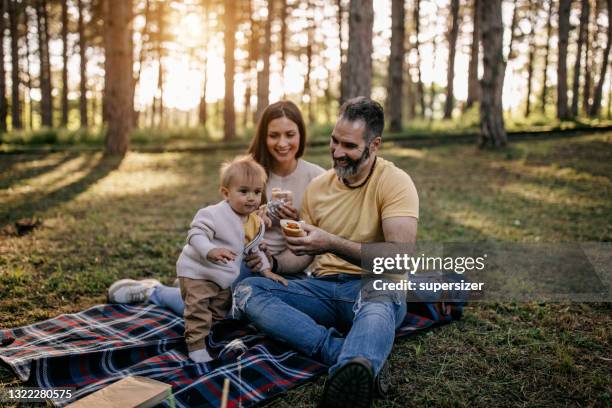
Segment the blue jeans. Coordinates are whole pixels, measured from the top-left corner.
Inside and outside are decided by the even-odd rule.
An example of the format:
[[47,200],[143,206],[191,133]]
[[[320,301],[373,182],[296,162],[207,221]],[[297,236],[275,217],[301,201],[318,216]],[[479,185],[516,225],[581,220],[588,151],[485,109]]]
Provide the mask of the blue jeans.
[[294,280],[290,280],[287,287],[274,281],[259,277],[252,277],[244,280],[235,288],[234,297],[235,307],[261,330],[272,338],[284,341],[302,353],[317,359],[330,366],[330,374],[349,360],[355,357],[362,357],[371,361],[375,375],[380,371],[393,346],[395,330],[401,324],[406,312],[406,299],[397,292],[376,300],[363,300],[363,296],[371,299],[370,293],[362,292],[360,277],[340,274],[327,277]]
[[[148,300],[149,302],[164,308],[169,309],[175,314],[182,317],[184,312],[184,303],[180,293],[180,288],[176,287],[172,287],[161,285],[154,288],[153,292]],[[253,272],[242,262],[239,277],[231,285],[232,292],[238,283],[248,277],[254,276]]]

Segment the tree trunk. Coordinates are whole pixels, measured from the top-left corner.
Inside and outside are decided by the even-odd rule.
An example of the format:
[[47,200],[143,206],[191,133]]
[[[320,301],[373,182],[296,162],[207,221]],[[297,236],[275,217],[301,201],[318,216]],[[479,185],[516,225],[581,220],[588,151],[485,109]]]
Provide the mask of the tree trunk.
[[253,94],[253,72],[256,72],[256,65],[258,58],[258,40],[259,38],[257,21],[254,19],[253,4],[254,0],[248,0],[249,31],[248,55],[247,60],[247,69],[245,75],[245,79],[246,85],[244,103],[243,128],[247,128],[252,114],[251,111],[251,98]]
[[542,75],[542,81],[541,104],[541,111],[544,115],[546,109],[547,89],[547,73],[549,57],[550,45],[550,40],[552,32],[552,26],[551,19],[552,21],[553,0],[548,0],[548,9],[546,30],[547,34],[546,37],[545,54],[543,70]]
[[205,72],[204,74],[202,92],[198,109],[198,122],[201,126],[206,127],[208,118],[207,105],[206,99],[207,85],[207,73]]
[[225,30],[224,34],[225,62],[225,86],[224,109],[223,117],[224,121],[224,141],[235,139],[236,135],[234,96],[234,84],[235,62],[234,54],[235,46],[236,20],[236,3],[232,0],[225,0],[224,18]]
[[[435,81],[432,81],[430,89],[430,97],[429,106],[430,114],[429,119],[433,121],[435,108],[436,90]],[[437,56],[437,35],[434,33],[432,37],[432,63],[431,68],[432,72],[436,72],[435,71]],[[437,15],[437,12],[434,14]]]
[[[150,0],[145,0],[144,10],[143,13],[144,21],[142,30],[140,34],[140,46],[138,58],[138,68],[134,77],[134,90],[139,86],[145,58],[145,44],[151,41],[150,40],[149,27],[151,23],[151,13]],[[139,127],[140,123],[141,112],[135,109],[133,122],[135,127]],[[146,124],[146,116],[142,122]]]
[[313,108],[313,95],[311,85],[311,81],[313,48],[315,24],[314,17],[314,8],[315,6],[311,0],[309,0],[307,4],[307,11],[308,15],[307,22],[307,38],[308,38],[306,47],[307,69],[306,75],[304,81],[304,95],[307,99],[308,119],[310,124],[314,124],[315,118]]
[[[407,103],[407,107],[406,118],[409,120],[416,118],[416,103],[417,93],[415,89],[415,81],[414,83],[410,74],[408,74],[406,84],[406,97],[405,99]],[[408,72],[413,71],[409,67]]]
[[333,98],[331,89],[330,85],[331,81],[331,71],[326,68],[326,80],[323,81],[324,85],[325,105],[326,123],[332,123],[333,119],[333,115],[331,111],[332,109]]
[[[595,66],[596,47],[598,34],[598,25],[597,21],[600,11],[600,1],[595,1],[595,7],[594,12],[592,15],[592,19],[587,26],[586,32],[585,63],[583,91],[583,109],[586,115],[588,115],[590,110],[591,100],[592,80],[593,78],[591,72],[596,69]],[[591,30],[590,25],[592,21],[593,26]]]
[[[205,53],[203,64],[203,77],[202,94],[200,100],[198,112],[198,121],[200,125],[206,127],[208,117],[206,97],[208,80],[207,70],[208,66],[208,61],[207,56]],[[208,29],[208,25],[206,25],[206,29]]]
[[19,30],[18,28],[19,16],[22,11],[21,8],[21,4],[16,1],[18,0],[8,0],[9,26],[11,38],[11,60],[12,65],[11,74],[12,87],[11,92],[11,109],[12,129],[14,130],[23,128],[21,113],[21,109],[19,93],[19,87],[20,83],[19,78],[19,47],[18,43],[19,39]]
[[343,36],[344,16],[345,12],[343,4],[343,0],[337,0],[338,14],[337,13],[338,25],[339,44],[340,66],[340,75],[339,104],[341,105],[346,99],[347,74],[346,71],[346,57],[343,46]]
[[159,95],[157,108],[159,116],[158,127],[163,128],[165,127],[164,106],[164,80],[163,51],[163,44],[165,33],[165,3],[162,2],[158,4],[156,20],[157,20],[158,34],[156,46],[157,50],[158,65],[157,86],[157,94]]
[[[151,106],[151,114],[149,120],[150,120],[149,125],[149,127],[154,128],[156,123],[156,116],[157,98],[154,94]],[[104,106],[103,109],[104,111]]]
[[61,1],[61,12],[62,28],[61,33],[63,49],[62,50],[62,59],[63,63],[62,70],[62,84],[61,107],[62,110],[61,115],[61,126],[66,127],[68,123],[68,65],[68,14],[67,7],[68,9],[67,1]]
[[161,52],[158,55],[158,60],[157,93],[159,94],[158,103],[157,108],[158,106],[158,112],[159,116],[158,125],[159,128],[164,128],[165,126],[164,98],[164,71]]
[[473,0],[473,23],[472,42],[470,48],[470,58],[468,70],[468,92],[466,104],[466,108],[470,108],[479,98],[479,91],[480,87],[478,79],[479,53],[480,42],[479,41],[480,32],[479,21],[479,0]]
[[124,156],[129,147],[129,133],[133,125],[133,89],[134,85],[133,76],[133,51],[131,47],[132,42],[130,38],[133,9],[132,0],[109,0],[106,5],[104,24],[105,66],[105,98],[107,120],[106,153]]
[[389,117],[389,129],[396,132],[401,131],[402,127],[403,100],[402,96],[403,86],[404,62],[405,51],[404,47],[405,35],[405,7],[404,0],[392,0],[392,9],[391,14],[392,18],[390,56],[389,60],[388,71],[387,109]]
[[572,95],[571,114],[572,117],[576,117],[578,114],[579,90],[580,86],[580,78],[582,54],[583,45],[586,40],[587,28],[589,20],[590,7],[589,0],[581,0],[581,11],[578,41],[576,55],[576,61],[574,71]]
[[608,22],[606,46],[603,52],[603,60],[598,81],[594,91],[593,100],[589,112],[589,117],[594,117],[598,116],[601,108],[603,86],[607,70],[612,38],[612,21],[609,20],[612,18],[612,0],[607,0]]
[[141,38],[140,42],[141,42],[139,53],[138,64],[138,68],[135,79],[135,86],[138,86],[141,77],[142,69],[144,64],[145,50],[144,44],[150,40],[149,31],[149,27],[151,20],[151,15],[150,0],[145,0],[144,12],[143,13],[144,19],[144,23],[142,31],[140,36]]
[[[89,109],[91,113],[90,122],[93,127],[97,124],[97,120],[96,115],[98,111],[99,107],[99,105],[98,107],[100,101],[98,99],[99,93],[95,92],[95,88],[92,91],[92,96],[90,99],[90,105],[91,103],[90,109]],[[100,98],[103,99],[103,95],[101,95]]]
[[6,80],[5,63],[4,36],[6,27],[5,22],[6,3],[4,0],[0,0],[0,144],[2,141],[2,133],[7,132],[7,116],[8,108],[6,94]]
[[[590,22],[591,16],[589,16],[589,21],[588,21],[585,29],[586,31],[585,52],[584,77],[582,97],[582,107],[584,112],[588,115],[591,83],[591,71],[593,67],[590,66],[592,61],[591,58],[591,41]],[[595,17],[596,20],[596,14]]]
[[[29,35],[24,35],[24,40],[26,51],[25,59],[26,63],[25,69],[27,76],[27,91],[29,108],[28,111],[28,125],[29,129],[33,129],[34,117],[33,110],[34,112],[34,102],[32,96],[33,83],[30,63],[31,55],[32,55],[31,50]],[[30,25],[28,10],[25,6],[23,10],[23,15],[24,33],[29,33],[29,23]],[[25,100],[24,105],[25,107]]]
[[78,20],[79,47],[80,65],[80,97],[79,102],[80,126],[84,128],[88,127],[87,91],[87,68],[86,45],[84,15],[83,0],[77,0],[78,10],[79,15]]
[[514,58],[513,49],[515,38],[515,33],[518,20],[518,0],[513,0],[513,11],[510,28],[510,40],[508,50],[508,54],[506,60],[509,61]]
[[256,121],[258,121],[263,111],[269,104],[269,87],[270,65],[271,43],[271,26],[273,18],[274,6],[275,0],[268,0],[267,4],[268,14],[265,24],[265,30],[263,46],[260,55],[263,62],[261,71],[258,71],[257,80],[257,100]]
[[566,120],[570,118],[568,107],[567,92],[567,58],[568,38],[570,26],[569,22],[569,18],[571,6],[571,0],[560,0],[559,5],[559,23],[558,38],[559,36],[558,49],[557,80],[558,80],[557,89],[557,118],[561,120]]
[[444,118],[449,120],[452,116],[452,112],[454,103],[454,96],[453,92],[454,84],[454,70],[457,38],[459,29],[459,0],[451,0],[451,28],[448,36],[449,40],[449,51],[447,75],[447,89],[444,112]]
[[534,61],[536,49],[535,38],[535,33],[536,19],[539,7],[537,2],[532,2],[530,5],[530,15],[529,19],[530,23],[529,42],[529,50],[527,68],[528,81],[527,82],[527,92],[525,112],[525,117],[528,117],[531,113],[531,98],[533,81]]
[[307,70],[306,75],[304,81],[304,96],[306,96],[307,102],[308,115],[308,119],[310,124],[314,123],[315,118],[313,108],[313,95],[311,85],[312,59],[313,50],[312,49],[312,44],[311,42],[313,37],[309,33],[309,40],[306,48],[307,66]]
[[[285,72],[287,52],[287,15],[288,7],[287,0],[281,0],[280,9],[280,21],[281,25],[280,34],[280,40],[281,62],[281,68],[280,75],[282,84],[283,92],[283,100],[285,97],[285,92],[286,87],[285,80]],[[310,1],[308,4],[310,5]]]
[[607,118],[610,119],[612,111],[612,75],[610,75],[608,76],[609,80],[608,95],[607,106]]
[[421,117],[425,116],[426,109],[425,102],[425,94],[422,79],[421,65],[420,44],[419,38],[420,32],[420,0],[415,0],[415,4],[413,13],[413,17],[415,26],[415,47],[417,55],[416,66],[417,64],[417,73],[418,77],[417,82],[417,90],[419,101],[420,109],[421,109],[420,113]]
[[489,0],[479,2],[480,9],[481,39],[483,47],[483,76],[481,82],[480,107],[480,127],[479,146],[484,147],[488,145],[497,146],[505,146],[507,142],[507,137],[504,125],[502,101],[502,93],[506,62],[503,53],[503,29],[501,0]]
[[[406,118],[409,120],[414,119],[416,115],[416,98],[415,83],[412,78],[413,69],[414,65],[410,61],[410,56],[412,53],[412,44],[409,40],[407,44],[409,48],[405,49],[405,53],[408,57],[404,63],[406,66],[405,72],[403,74],[403,79],[405,94],[403,105],[407,108],[405,110]],[[412,31],[413,27],[409,25],[408,28],[409,32],[408,37],[412,37]]]
[[347,55],[347,91],[346,98],[349,99],[358,96],[363,96],[370,97],[371,93],[372,73],[372,54],[373,4],[372,0],[350,0],[349,23],[349,43]]
[[38,32],[39,49],[40,69],[41,108],[42,126],[53,127],[53,121],[52,90],[49,50],[48,19],[47,4],[47,0],[36,0],[36,8]]

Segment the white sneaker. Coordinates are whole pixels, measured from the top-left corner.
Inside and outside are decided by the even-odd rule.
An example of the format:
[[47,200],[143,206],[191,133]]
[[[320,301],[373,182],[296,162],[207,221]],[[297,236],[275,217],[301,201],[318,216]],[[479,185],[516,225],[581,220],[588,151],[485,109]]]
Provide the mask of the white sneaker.
[[155,279],[146,279],[140,280],[126,279],[122,279],[115,282],[109,287],[107,296],[109,303],[119,303],[123,304],[128,303],[135,303],[147,301],[151,295],[155,287],[161,285],[161,283]]
[[197,363],[205,363],[213,360],[213,356],[212,358],[206,349],[207,348],[205,348],[191,352],[189,352],[189,358],[193,361]]

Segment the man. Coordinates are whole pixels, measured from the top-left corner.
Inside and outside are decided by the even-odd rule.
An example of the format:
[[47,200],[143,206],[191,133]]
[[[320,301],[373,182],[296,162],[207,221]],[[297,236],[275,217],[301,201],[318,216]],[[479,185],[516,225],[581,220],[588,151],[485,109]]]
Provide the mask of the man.
[[379,104],[365,97],[357,97],[346,102],[342,107],[330,140],[333,169],[314,179],[306,190],[302,204],[301,215],[307,236],[298,238],[286,237],[290,251],[273,260],[278,272],[285,274],[300,273],[308,267],[314,278],[289,281],[287,286],[264,278],[255,277],[244,280],[235,290],[235,306],[261,330],[273,338],[283,340],[299,351],[330,365],[329,376],[320,404],[325,407],[350,406],[369,406],[378,383],[377,378],[392,348],[395,330],[401,323],[406,313],[405,301],[398,292],[386,301],[364,301],[361,297],[361,243],[392,242],[413,244],[416,239],[418,212],[418,195],[410,177],[391,163],[377,156],[384,125],[383,109]]

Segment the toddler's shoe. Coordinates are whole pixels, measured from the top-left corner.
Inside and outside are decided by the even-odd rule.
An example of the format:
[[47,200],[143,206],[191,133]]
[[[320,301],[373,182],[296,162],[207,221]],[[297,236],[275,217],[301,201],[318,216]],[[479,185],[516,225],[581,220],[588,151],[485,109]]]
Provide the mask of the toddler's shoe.
[[109,303],[118,303],[123,304],[144,302],[148,300],[152,293],[155,287],[162,284],[156,279],[144,279],[140,280],[126,279],[122,279],[115,282],[109,287],[107,295]]
[[202,348],[204,349],[197,350],[190,352],[189,353],[189,358],[193,361],[197,363],[205,363],[213,360],[213,357],[211,357],[206,348]]

